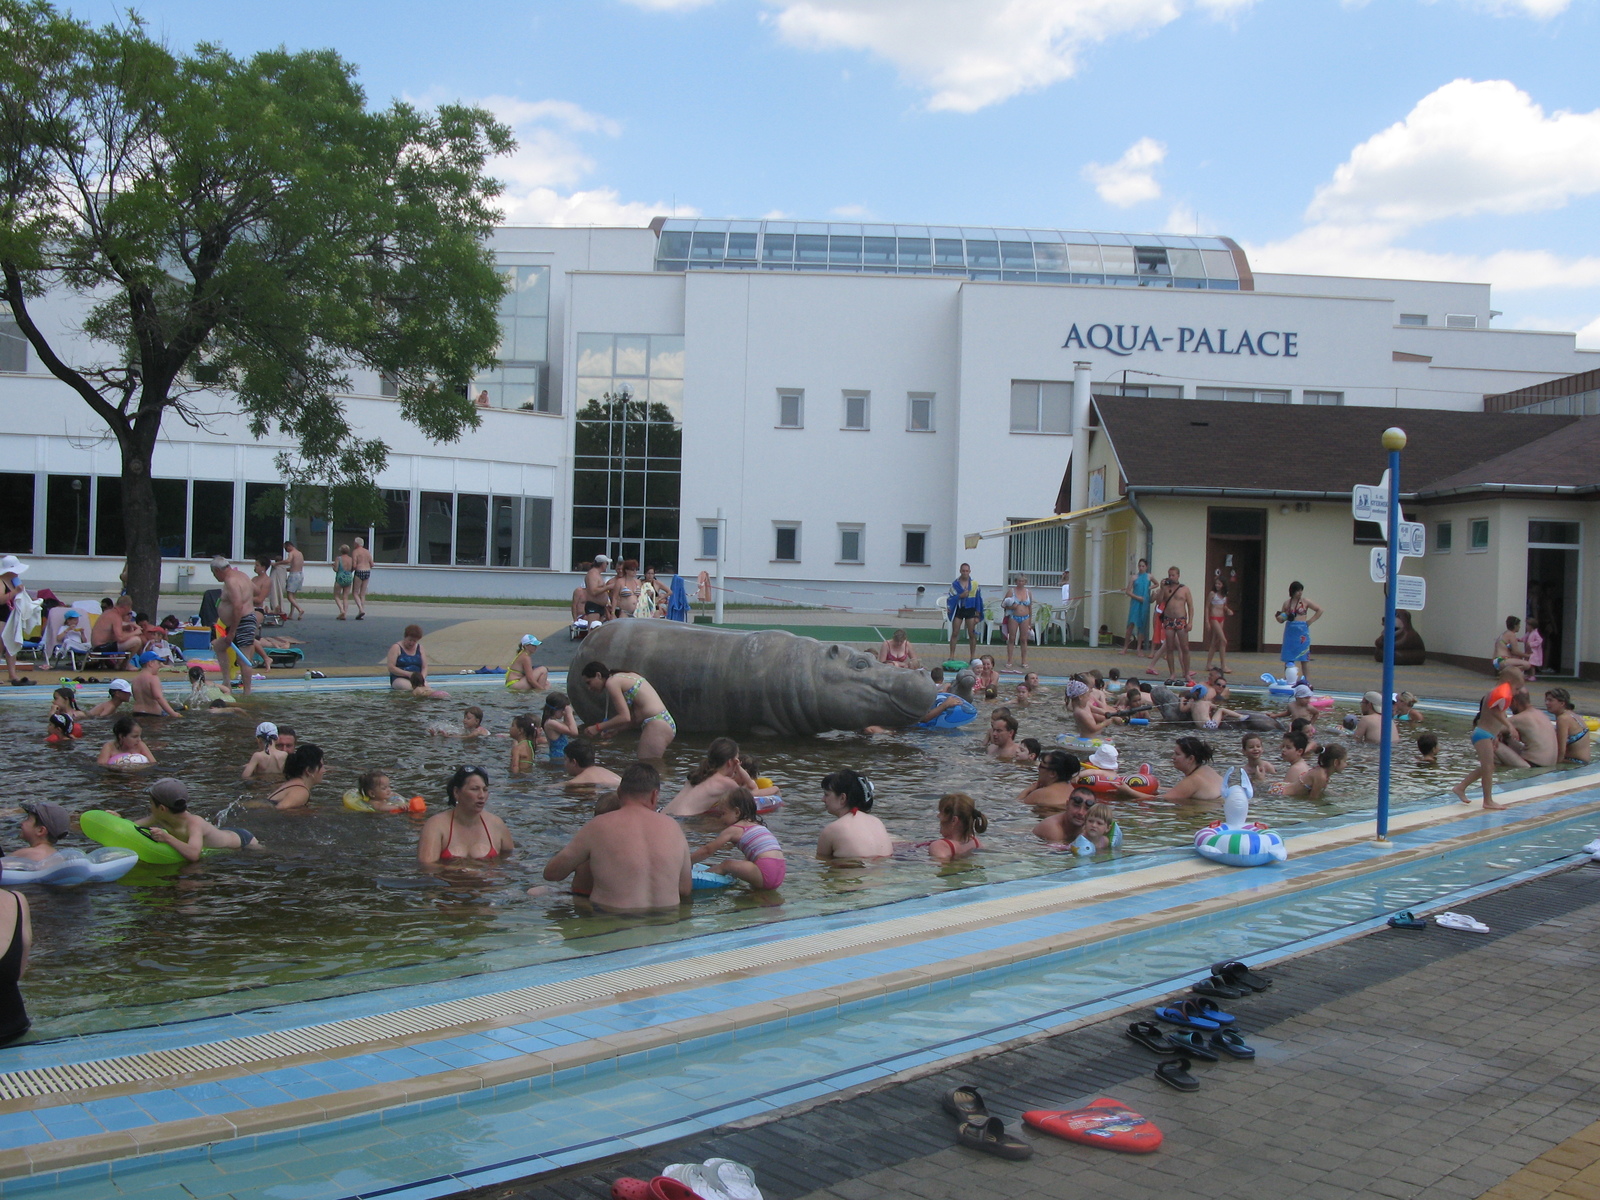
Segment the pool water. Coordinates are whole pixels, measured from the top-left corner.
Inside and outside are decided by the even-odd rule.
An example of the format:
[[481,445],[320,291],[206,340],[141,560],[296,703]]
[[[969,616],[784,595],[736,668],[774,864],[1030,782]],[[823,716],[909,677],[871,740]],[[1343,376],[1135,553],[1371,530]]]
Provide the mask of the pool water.
[[[246,714],[145,721],[144,737],[159,760],[153,771],[123,774],[93,762],[109,722],[91,722],[87,737],[65,748],[44,745],[44,708],[0,712],[15,798],[55,799],[75,811],[98,806],[136,818],[149,810],[144,792],[153,778],[172,773],[189,784],[194,811],[251,829],[267,849],[214,856],[188,867],[139,866],[118,884],[62,889],[30,888],[36,942],[25,991],[38,1035],[48,1036],[190,1018],[281,1002],[407,984],[664,941],[759,922],[865,907],[933,892],[1059,871],[1084,861],[1045,846],[1030,835],[1038,814],[1015,800],[1035,775],[1031,767],[989,760],[980,750],[986,719],[954,732],[753,740],[743,744],[785,792],[785,806],[766,820],[787,850],[789,872],[779,897],[736,888],[698,894],[683,919],[594,916],[563,891],[529,899],[544,862],[591,813],[593,796],[566,792],[561,770],[541,762],[525,776],[508,775],[509,743],[503,736],[466,742],[429,731],[456,728],[468,703],[484,708],[487,728],[504,732],[514,714],[538,708],[531,700],[486,687],[423,703],[377,691],[257,698]],[[506,820],[518,848],[510,861],[422,869],[415,860],[418,818],[348,812],[339,799],[365,769],[387,769],[400,796],[423,794],[438,812],[445,779],[462,763],[485,766],[491,777],[491,808]],[[823,864],[813,857],[816,835],[828,818],[820,803],[820,777],[847,765],[876,783],[876,812],[905,851],[872,866]],[[285,813],[255,807],[273,787],[239,780],[261,719],[295,727],[300,740],[322,746],[330,767],[310,809]],[[1321,803],[1259,795],[1251,817],[1281,827],[1372,807],[1376,789],[1377,748],[1352,746],[1349,764]],[[1219,814],[1220,804],[1118,803],[1124,854],[1173,849]],[[1430,715],[1428,727],[1441,734],[1440,765],[1417,768],[1408,743],[1396,754],[1395,804],[1439,795],[1471,765],[1464,718]],[[990,819],[982,853],[941,868],[912,847],[937,836],[936,799],[950,790],[970,793]],[[1125,772],[1148,760],[1166,782],[1176,777],[1167,759],[1177,729],[1120,730],[1115,738]],[[1058,688],[1016,713],[1025,735],[1051,745],[1071,731]],[[667,751],[671,793],[711,739],[683,736]],[[1241,763],[1240,734],[1213,734],[1219,768]],[[601,763],[620,770],[635,741],[625,735],[603,747]],[[710,839],[718,826],[701,818],[685,823],[691,845]],[[0,840],[15,846],[19,815],[0,823]],[[1268,734],[1268,758],[1276,760],[1278,738]],[[1066,745],[1086,758],[1089,746]]]

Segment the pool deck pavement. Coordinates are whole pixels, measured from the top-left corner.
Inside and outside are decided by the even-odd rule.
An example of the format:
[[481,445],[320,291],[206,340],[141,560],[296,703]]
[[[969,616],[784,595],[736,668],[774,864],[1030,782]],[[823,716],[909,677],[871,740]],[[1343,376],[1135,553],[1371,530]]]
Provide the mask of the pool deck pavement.
[[[668,1163],[726,1156],[753,1166],[766,1200],[959,1200],[988,1194],[1015,1200],[1163,1200],[1174,1195],[1223,1198],[1295,1196],[1315,1200],[1482,1196],[1496,1200],[1592,1199],[1600,1195],[1600,1029],[1593,1016],[1594,976],[1600,965],[1600,869],[1581,866],[1476,900],[1469,910],[1492,928],[1487,936],[1438,928],[1409,932],[1385,929],[1274,966],[1268,992],[1228,1004],[1260,1054],[1256,1062],[1195,1063],[1200,1092],[1178,1094],[1151,1077],[1155,1057],[1125,1038],[1126,1014],[998,1053],[986,1052],[911,1081],[871,1084],[800,1111],[760,1117],[603,1163],[460,1194],[475,1200],[599,1200],[621,1174],[647,1175]],[[1070,1107],[1110,1094],[1159,1124],[1166,1143],[1153,1155],[1123,1156],[1022,1131],[1036,1151],[1026,1163],[994,1159],[953,1145],[953,1124],[937,1107],[941,1092],[964,1082],[980,1086],[992,1111],[1013,1123],[1025,1109]]]

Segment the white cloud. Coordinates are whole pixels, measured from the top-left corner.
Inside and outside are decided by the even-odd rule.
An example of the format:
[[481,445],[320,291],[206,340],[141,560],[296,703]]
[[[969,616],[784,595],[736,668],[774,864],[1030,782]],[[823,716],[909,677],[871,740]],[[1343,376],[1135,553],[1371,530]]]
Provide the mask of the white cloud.
[[1597,317],[1578,331],[1576,341],[1577,347],[1581,349],[1600,349],[1600,317]]
[[1263,271],[1482,281],[1507,290],[1600,287],[1600,256],[1564,258],[1544,250],[1507,250],[1488,255],[1436,253],[1405,247],[1406,234],[1442,219],[1520,214],[1563,207],[1572,200],[1600,192],[1600,111],[1548,113],[1509,81],[1455,80],[1424,97],[1405,118],[1357,146],[1313,197],[1304,230],[1278,242],[1249,247],[1252,262]]
[[1550,19],[1564,12],[1570,5],[1570,0],[1473,0],[1476,6],[1487,10],[1497,15],[1520,16],[1527,16],[1540,20]]
[[1199,234],[1199,215],[1191,205],[1183,202],[1178,202],[1173,205],[1160,231],[1167,233],[1187,235]]
[[1022,92],[1041,89],[1075,74],[1082,50],[1117,36],[1149,33],[1174,21],[1191,9],[1222,17],[1249,8],[1256,0],[765,0],[775,11],[771,18],[783,39],[801,48],[861,50],[890,61],[908,83],[931,92],[929,109],[971,113]]
[[1411,224],[1455,216],[1517,213],[1562,207],[1571,197],[1600,191],[1600,109],[1585,114],[1562,111],[1549,115],[1527,94],[1506,80],[1480,81],[1458,79],[1425,96],[1404,119],[1357,146],[1329,183],[1319,189],[1307,215],[1319,220],[1375,220]]
[[1093,183],[1100,198],[1113,206],[1124,208],[1161,197],[1161,187],[1152,172],[1166,157],[1166,145],[1147,136],[1132,144],[1116,162],[1107,165],[1091,162],[1082,169],[1083,177]]
[[626,0],[626,2],[640,8],[653,11],[665,11],[670,12],[687,11],[707,6],[717,0]]
[[848,204],[835,207],[830,210],[830,215],[849,220],[869,220],[874,219],[872,211],[868,207],[858,204]]
[[[494,163],[492,172],[506,184],[498,202],[509,222],[531,224],[640,226],[671,209],[667,203],[626,201],[612,188],[579,189],[578,185],[594,172],[596,163],[577,139],[583,136],[619,137],[623,129],[617,121],[563,100],[528,101],[516,97],[490,96],[479,102],[515,131],[517,150]],[[678,215],[698,215],[698,210],[678,206]]]

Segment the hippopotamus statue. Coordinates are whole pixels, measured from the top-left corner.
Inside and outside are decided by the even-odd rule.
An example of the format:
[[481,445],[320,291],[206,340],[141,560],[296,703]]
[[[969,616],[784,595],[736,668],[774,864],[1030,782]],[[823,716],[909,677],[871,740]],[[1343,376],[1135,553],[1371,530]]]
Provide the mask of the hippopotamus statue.
[[740,735],[749,734],[807,735],[836,729],[853,730],[872,725],[907,726],[921,719],[933,705],[936,689],[927,674],[882,664],[868,653],[775,629],[745,632],[708,628],[661,620],[626,619],[609,622],[587,636],[568,670],[568,692],[583,724],[606,719],[604,694],[590,690],[581,678],[584,666],[597,660],[612,670],[636,671],[652,683],[682,732]]
[[[1180,697],[1162,683],[1152,686],[1151,700],[1160,712],[1164,721],[1170,724],[1188,724],[1189,718],[1180,707]],[[1264,713],[1249,713],[1240,721],[1230,720],[1222,722],[1220,731],[1274,731],[1283,728],[1278,721]]]

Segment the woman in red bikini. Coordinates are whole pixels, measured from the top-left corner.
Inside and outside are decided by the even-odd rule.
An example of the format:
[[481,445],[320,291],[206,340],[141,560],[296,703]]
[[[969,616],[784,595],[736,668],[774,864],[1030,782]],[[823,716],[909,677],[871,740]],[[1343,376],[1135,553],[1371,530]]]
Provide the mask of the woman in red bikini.
[[987,817],[978,810],[972,797],[963,793],[952,793],[941,797],[938,808],[941,837],[933,842],[923,844],[933,861],[945,863],[964,857],[983,847],[977,835],[987,830]]
[[513,840],[505,824],[498,816],[486,812],[489,795],[489,777],[482,767],[458,767],[447,786],[447,810],[428,819],[423,825],[418,852],[419,862],[428,865],[463,860],[490,860],[510,855],[513,851]]

